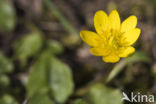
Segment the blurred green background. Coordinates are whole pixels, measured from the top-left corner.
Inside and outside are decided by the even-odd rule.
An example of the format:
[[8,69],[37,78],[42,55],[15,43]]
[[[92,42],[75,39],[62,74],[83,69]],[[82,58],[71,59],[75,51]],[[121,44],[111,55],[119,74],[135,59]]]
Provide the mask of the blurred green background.
[[[129,97],[131,92],[144,94],[148,94],[156,96],[156,21],[156,0],[0,0],[0,104],[133,104],[126,101],[122,102],[122,92],[125,92]],[[94,15],[97,10],[103,10],[109,13],[112,9],[117,9],[120,15],[122,21],[131,15],[136,15],[138,18],[138,26],[142,31],[141,35],[135,46],[136,50],[135,54],[114,64],[106,63],[103,62],[100,57],[92,56],[89,52],[89,46],[82,42],[79,35],[79,31],[86,29],[95,31],[93,24],[93,19]],[[138,104],[143,104],[142,102]],[[147,102],[146,104],[151,104]]]

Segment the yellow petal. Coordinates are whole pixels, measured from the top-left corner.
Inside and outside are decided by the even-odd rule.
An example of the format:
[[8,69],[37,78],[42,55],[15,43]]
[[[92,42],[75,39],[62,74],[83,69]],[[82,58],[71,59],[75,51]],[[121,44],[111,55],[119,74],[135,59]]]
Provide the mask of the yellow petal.
[[81,31],[80,34],[80,36],[84,42],[85,42],[89,45],[95,47],[93,46],[98,46],[99,44],[100,38],[96,33],[89,31],[83,30],[85,31]]
[[98,34],[101,34],[108,29],[108,28],[109,22],[108,24],[109,20],[108,22],[108,16],[107,15],[104,11],[100,10],[96,12],[94,18],[94,25],[96,30]]
[[91,48],[90,50],[91,54],[95,55],[96,56],[106,56],[110,53],[109,52],[107,49],[101,48]]
[[119,31],[120,27],[120,17],[117,11],[115,10],[114,10],[110,13],[109,18],[110,26],[112,30]]
[[136,41],[140,35],[141,31],[139,28],[134,28],[136,29],[133,29],[123,34],[123,36],[120,41],[121,45],[126,46],[132,45],[132,44],[136,42]]
[[104,62],[113,63],[118,62],[120,59],[121,58],[116,55],[112,54],[108,55],[110,56],[106,56],[102,57],[102,59]]
[[123,22],[121,25],[121,32],[126,32],[132,29],[136,28],[137,22],[137,17],[135,16],[131,16],[129,17],[124,21]]
[[128,47],[121,51],[122,52],[118,55],[121,57],[127,57],[131,54],[135,52],[135,48],[134,48],[130,46],[131,47]]

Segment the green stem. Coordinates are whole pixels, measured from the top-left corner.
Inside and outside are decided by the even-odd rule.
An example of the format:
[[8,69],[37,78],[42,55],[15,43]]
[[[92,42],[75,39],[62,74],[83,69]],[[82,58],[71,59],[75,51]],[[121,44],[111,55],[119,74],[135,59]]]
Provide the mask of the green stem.
[[69,33],[74,35],[78,35],[78,33],[74,27],[73,29],[73,27],[63,15],[59,10],[54,4],[51,0],[43,0],[44,3],[47,8],[53,13],[63,26]]
[[127,61],[126,60],[122,60],[117,64],[116,64],[108,76],[107,80],[106,78],[106,83],[110,82],[113,78],[121,72],[127,64]]

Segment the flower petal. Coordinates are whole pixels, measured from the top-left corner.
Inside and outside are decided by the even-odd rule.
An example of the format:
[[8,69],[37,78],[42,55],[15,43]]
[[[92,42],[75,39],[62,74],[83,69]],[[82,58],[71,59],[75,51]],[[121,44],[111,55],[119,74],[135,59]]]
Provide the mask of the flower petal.
[[120,41],[121,45],[125,46],[129,46],[136,42],[136,41],[140,35],[141,31],[139,28],[134,28],[136,29],[133,29],[123,34],[123,36]]
[[96,12],[94,18],[94,25],[96,30],[98,34],[101,34],[108,29],[108,27],[109,23],[107,14],[104,12],[104,11],[100,10]]
[[131,54],[135,52],[135,48],[134,48],[130,46],[131,47],[124,48],[126,49],[120,51],[122,52],[118,55],[121,57],[127,57]]
[[101,48],[91,48],[90,50],[91,54],[95,55],[96,56],[106,56],[110,53],[109,52],[107,49]]
[[121,32],[126,32],[130,30],[135,28],[137,24],[137,17],[135,16],[131,16],[129,17],[124,21],[123,22],[121,25]]
[[85,42],[89,45],[95,47],[93,46],[98,46],[100,41],[100,37],[95,33],[90,31],[84,30],[80,32],[80,36],[84,42]]
[[114,10],[110,13],[109,18],[110,26],[112,30],[114,30],[119,31],[120,27],[120,17],[117,11],[115,10]]
[[105,62],[114,63],[119,61],[120,59],[121,58],[116,55],[112,54],[108,55],[110,56],[106,56],[102,57],[102,60]]

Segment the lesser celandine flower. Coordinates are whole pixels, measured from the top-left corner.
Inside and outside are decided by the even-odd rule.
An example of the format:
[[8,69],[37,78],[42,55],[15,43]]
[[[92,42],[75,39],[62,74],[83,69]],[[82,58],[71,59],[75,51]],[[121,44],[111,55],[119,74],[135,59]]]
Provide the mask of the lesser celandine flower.
[[116,10],[113,10],[109,15],[109,17],[104,11],[98,10],[100,11],[97,11],[94,17],[94,25],[97,33],[85,30],[81,31],[80,34],[81,37],[84,42],[91,46],[90,53],[96,56],[102,56],[103,61],[106,62],[114,63],[119,61],[121,59],[119,58],[127,57],[131,54],[135,52],[135,48],[131,46],[134,42],[135,43],[139,36],[141,31],[139,28],[136,28],[137,23],[137,19],[136,16],[132,16],[128,17],[125,21],[123,21],[121,25],[119,14]]

